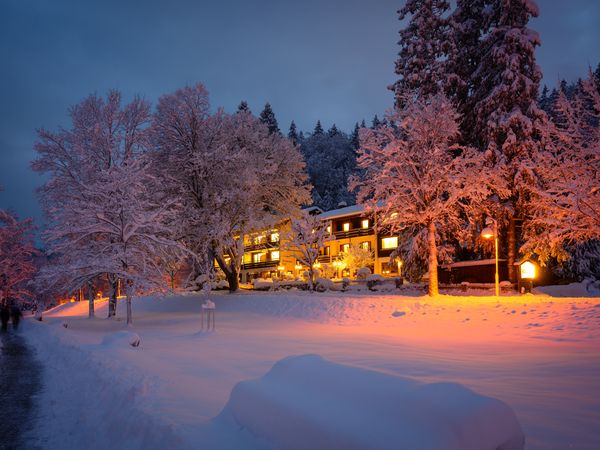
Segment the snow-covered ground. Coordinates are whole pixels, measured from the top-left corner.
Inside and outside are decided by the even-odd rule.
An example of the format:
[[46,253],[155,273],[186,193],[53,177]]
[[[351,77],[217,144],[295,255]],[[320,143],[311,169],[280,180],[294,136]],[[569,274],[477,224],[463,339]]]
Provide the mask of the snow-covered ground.
[[[210,295],[217,305],[216,332],[200,331],[200,308],[203,298],[194,295],[138,299],[134,303],[134,324],[129,333],[112,334],[127,329],[123,320],[106,320],[106,303],[97,304],[97,319],[87,319],[87,302],[66,304],[46,314],[43,323],[28,320],[25,332],[46,367],[46,386],[41,395],[41,412],[35,437],[42,448],[270,448],[266,441],[254,438],[249,430],[231,426],[228,403],[234,386],[241,381],[263,377],[276,362],[291,355],[318,354],[330,361],[426,383],[453,382],[508,404],[515,412],[526,436],[526,449],[568,449],[591,450],[600,448],[600,298],[551,296],[586,294],[581,287],[546,289],[534,295],[496,297],[447,295],[431,298],[407,291],[400,295],[392,293],[341,293],[271,292]],[[139,348],[128,345],[135,332],[142,339]]]

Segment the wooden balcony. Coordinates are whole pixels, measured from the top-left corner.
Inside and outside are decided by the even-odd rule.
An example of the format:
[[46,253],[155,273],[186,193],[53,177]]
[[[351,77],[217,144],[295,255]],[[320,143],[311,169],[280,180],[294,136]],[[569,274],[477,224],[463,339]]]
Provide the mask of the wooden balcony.
[[319,255],[317,259],[317,262],[321,263],[328,264],[332,262],[331,256],[329,255]]
[[244,251],[247,252],[266,249],[275,249],[279,248],[280,242],[281,241],[266,241],[266,242],[255,244],[248,245],[244,247]]
[[266,261],[256,262],[246,263],[242,264],[241,269],[244,270],[256,269],[271,268],[275,268],[279,265],[279,260],[276,260],[272,261]]
[[348,231],[334,231],[334,235],[336,239],[345,239],[357,237],[367,236],[371,236],[375,234],[373,228],[369,227],[370,228],[360,228],[352,229]]

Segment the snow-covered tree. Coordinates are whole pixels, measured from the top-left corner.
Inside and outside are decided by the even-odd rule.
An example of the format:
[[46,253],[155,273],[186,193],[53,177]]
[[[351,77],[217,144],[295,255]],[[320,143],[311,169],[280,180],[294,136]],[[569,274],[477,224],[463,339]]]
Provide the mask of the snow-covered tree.
[[354,194],[348,191],[348,177],[356,172],[356,153],[348,136],[336,128],[336,133],[315,132],[301,143],[301,148],[307,164],[307,169],[310,181],[313,186],[313,203],[326,210],[336,208],[341,201],[352,205],[355,200]]
[[236,111],[240,112],[251,113],[247,102],[242,100],[238,106],[238,110]]
[[32,294],[30,283],[37,269],[33,259],[37,253],[33,244],[33,225],[30,219],[19,221],[13,214],[0,209],[0,301],[5,301],[10,298],[25,301],[31,300]]
[[375,114],[372,120],[371,124],[371,128],[374,129],[379,127],[382,123],[377,114]]
[[442,93],[428,98],[406,97],[402,100],[403,108],[389,115],[388,120],[397,126],[385,125],[373,130],[361,129],[361,146],[359,153],[358,165],[366,171],[361,180],[354,180],[353,186],[358,189],[358,201],[377,216],[377,227],[391,233],[400,235],[406,263],[427,259],[429,271],[429,295],[438,294],[437,272],[438,260],[448,260],[447,249],[443,246],[450,238],[458,235],[465,226],[465,217],[477,214],[479,205],[495,192],[504,197],[508,194],[499,176],[485,167],[483,155],[475,149],[453,145],[458,136],[458,114]]
[[360,145],[359,134],[360,128],[358,123],[357,121],[350,137],[350,143],[351,145],[353,150],[354,150],[358,149]]
[[156,156],[164,175],[163,187],[179,198],[182,206],[181,219],[184,224],[182,237],[195,255],[199,267],[213,267],[211,263],[215,258],[228,281],[231,292],[237,290],[239,285],[239,274],[243,253],[243,235],[254,230],[271,227],[294,214],[295,210],[308,201],[308,190],[305,185],[304,163],[296,146],[278,133],[270,133],[268,127],[249,113],[226,114],[222,111],[209,115],[208,95],[202,84],[179,90],[160,99],[153,126],[154,140],[157,149]]
[[536,181],[531,166],[536,154],[548,143],[544,141],[548,131],[547,115],[537,106],[539,85],[542,75],[535,59],[535,48],[540,45],[539,35],[528,27],[529,20],[538,15],[538,8],[534,0],[493,0],[488,7],[489,33],[483,38],[480,64],[473,76],[473,109],[475,116],[474,133],[470,144],[487,151],[488,156],[494,163],[496,171],[503,171],[512,193],[510,201],[500,205],[497,214],[500,222],[509,224],[507,232],[509,279],[514,281],[516,276],[515,263],[517,254],[516,218],[523,218],[529,207],[529,199],[526,193]]
[[337,257],[344,268],[348,268],[351,274],[364,267],[369,267],[374,265],[374,252],[369,249],[354,245],[350,245],[348,249]]
[[489,0],[457,0],[455,9],[449,17],[447,30],[448,34],[447,45],[448,56],[445,69],[446,74],[445,89],[448,96],[453,102],[461,116],[460,126],[462,139],[465,144],[473,145],[472,135],[476,119],[474,109],[474,101],[472,94],[476,88],[474,76],[480,64],[483,51],[482,40],[489,30]]
[[[183,243],[193,256],[191,260],[192,271],[188,281],[192,283],[200,276],[210,280],[213,265],[208,263],[214,259],[210,253],[211,241],[220,239],[226,231],[220,229],[210,210],[210,205],[207,196],[211,185],[215,184],[223,174],[215,168],[222,166],[215,148],[209,148],[211,142],[215,141],[220,129],[217,121],[211,119],[208,93],[202,84],[187,86],[160,98],[152,121],[151,132],[155,172],[161,180],[161,190],[167,198],[178,198],[181,208],[178,215],[178,220],[173,230],[174,239]],[[247,116],[251,114],[244,108],[240,108],[236,115]],[[229,155],[224,155],[225,159],[229,161]]]
[[314,128],[312,135],[314,136],[323,134],[324,132],[323,128],[321,124],[320,120],[318,120]]
[[327,230],[328,223],[319,219],[319,217],[303,211],[299,217],[291,221],[290,231],[287,234],[284,245],[286,250],[289,250],[297,260],[308,268],[309,280],[309,290],[314,291],[314,266],[317,261],[320,251],[323,247],[325,240],[330,238],[330,234]]
[[400,38],[398,43],[401,47],[395,65],[395,72],[400,78],[389,89],[395,92],[396,106],[401,106],[401,103],[407,94],[413,92],[426,96],[439,92],[445,82],[445,75],[444,60],[448,51],[447,22],[445,15],[449,8],[449,3],[445,0],[408,0],[398,12],[401,21],[410,16],[407,26],[399,32]]
[[261,112],[259,117],[261,122],[267,126],[270,134],[272,134],[280,132],[277,120],[270,104],[267,102],[264,107],[263,111]]
[[[169,237],[170,223],[174,218],[173,202],[157,195],[158,182],[149,169],[149,161],[145,153],[147,149],[147,127],[150,117],[149,105],[138,97],[126,105],[121,105],[121,94],[112,90],[105,99],[92,95],[71,109],[72,128],[53,132],[40,129],[35,147],[39,157],[32,164],[35,170],[49,175],[49,179],[40,190],[42,205],[49,221],[44,237],[51,254],[55,255],[68,285],[78,281],[81,285],[107,273],[111,287],[111,298],[116,299],[117,280],[123,280],[127,295],[127,323],[132,324],[131,300],[136,289],[146,289],[158,286],[162,277],[159,248],[175,244]],[[116,301],[110,308],[109,315],[115,314]]]
[[533,198],[529,211],[529,217],[524,226],[524,235],[526,240],[523,250],[529,253],[536,253],[543,262],[550,257],[556,257],[560,262],[568,258],[568,249],[586,242],[600,239],[600,128],[596,125],[600,119],[600,93],[593,74],[590,69],[589,78],[581,83],[581,89],[570,100],[562,89],[554,106],[557,116],[556,130],[553,134],[553,146],[538,154],[535,162],[539,183],[531,194]]
[[299,140],[299,137],[297,132],[297,128],[295,123],[293,120],[291,121],[288,133],[288,138],[293,142],[291,143],[297,144]]

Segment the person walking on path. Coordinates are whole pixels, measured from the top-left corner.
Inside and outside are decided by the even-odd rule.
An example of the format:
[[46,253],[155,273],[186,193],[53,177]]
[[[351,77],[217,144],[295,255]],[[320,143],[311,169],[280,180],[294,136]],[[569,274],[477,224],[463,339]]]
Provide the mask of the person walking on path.
[[1,331],[6,332],[8,328],[8,323],[10,316],[10,311],[7,304],[6,300],[4,300],[0,302],[0,311]]
[[20,307],[15,303],[14,302],[11,308],[11,318],[14,331],[18,330],[19,325],[22,314]]

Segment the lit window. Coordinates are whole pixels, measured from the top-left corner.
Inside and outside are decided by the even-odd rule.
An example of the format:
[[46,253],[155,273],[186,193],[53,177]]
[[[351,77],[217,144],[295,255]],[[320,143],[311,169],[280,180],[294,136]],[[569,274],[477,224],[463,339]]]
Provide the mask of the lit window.
[[370,250],[370,243],[369,241],[365,241],[360,243],[360,248],[364,249],[365,250]]
[[343,231],[347,232],[348,231],[350,230],[350,223],[344,223],[343,226]]
[[263,261],[264,261],[265,253],[254,253],[252,256],[253,263],[257,263]]
[[396,249],[398,246],[398,237],[385,237],[387,238],[382,238],[381,243],[381,248],[384,249]]
[[340,247],[340,252],[344,252],[344,253],[348,251],[350,247],[350,244],[341,244]]
[[273,251],[271,252],[270,253],[272,262],[273,261],[278,261],[280,258],[280,252],[278,251]]
[[369,226],[369,220],[367,219],[363,219],[365,220],[362,220],[361,224],[363,229],[367,229]]
[[328,226],[327,227],[327,233],[331,234],[331,225],[330,225]]
[[271,242],[279,242],[280,237],[278,232],[275,232],[271,234],[270,239],[271,237]]
[[325,256],[326,255],[329,256],[330,254],[330,246],[325,246],[323,251]]

